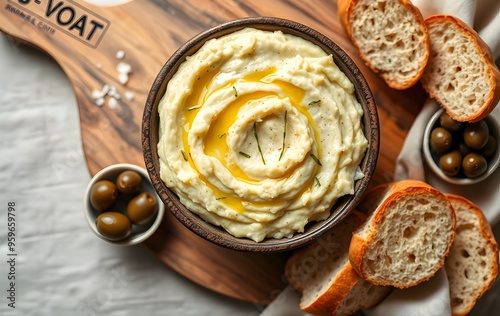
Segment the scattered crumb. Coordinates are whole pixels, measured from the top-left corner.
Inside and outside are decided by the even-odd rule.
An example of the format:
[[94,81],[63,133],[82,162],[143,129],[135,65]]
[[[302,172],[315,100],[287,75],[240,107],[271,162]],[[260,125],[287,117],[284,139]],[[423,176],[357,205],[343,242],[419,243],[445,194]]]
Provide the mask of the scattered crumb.
[[118,105],[118,101],[114,97],[110,97],[108,100],[108,106],[112,109],[116,109]]
[[127,74],[131,72],[131,66],[128,64],[123,62],[119,62],[116,67],[116,69],[119,73],[123,73]]
[[92,98],[95,99],[101,98],[103,96],[101,91],[97,90],[94,89],[92,92]]
[[123,85],[125,85],[127,83],[129,78],[128,79],[128,74],[123,73],[119,73],[118,77],[118,81]]
[[117,72],[118,70],[118,79],[121,84],[124,85],[128,82],[129,78],[128,75],[131,71],[132,69],[130,65],[126,63],[122,62],[120,62],[116,67]]
[[117,51],[115,56],[116,56],[117,59],[123,59],[125,56],[125,52],[122,50],[118,50],[120,51]]
[[95,99],[95,104],[100,107],[102,107],[104,105],[105,101],[106,100],[102,97],[98,97],[100,98]]
[[104,105],[106,96],[109,96],[108,102],[108,106],[113,109],[117,107],[118,103],[116,102],[121,99],[121,95],[117,92],[116,87],[105,84],[102,89],[103,90],[93,90],[92,93],[92,98],[93,98],[96,105],[100,107]]
[[[113,109],[116,109],[118,105],[118,100],[122,99],[120,94],[115,87],[104,84],[101,90],[96,89],[92,91],[92,97],[94,100],[96,105],[100,107],[106,103],[106,96],[108,96],[107,100],[108,106]],[[126,85],[129,79],[129,75],[132,71],[132,66],[124,62],[119,62],[116,67],[116,69],[118,72],[118,80],[121,85]],[[133,100],[134,94],[127,90],[124,94],[125,99],[129,101]],[[122,50],[117,50],[115,57],[120,60],[125,57],[125,52]],[[102,63],[98,63],[97,66],[101,70],[103,66]]]
[[111,97],[119,100],[121,97],[119,93],[117,92],[116,87],[112,86],[111,86],[108,92],[108,95]]
[[104,97],[108,92],[109,91],[109,87],[108,85],[104,85],[101,91],[97,90],[93,90],[92,93],[92,97],[95,99]]
[[133,100],[134,96],[134,93],[129,91],[126,91],[124,95],[125,99],[129,101]]

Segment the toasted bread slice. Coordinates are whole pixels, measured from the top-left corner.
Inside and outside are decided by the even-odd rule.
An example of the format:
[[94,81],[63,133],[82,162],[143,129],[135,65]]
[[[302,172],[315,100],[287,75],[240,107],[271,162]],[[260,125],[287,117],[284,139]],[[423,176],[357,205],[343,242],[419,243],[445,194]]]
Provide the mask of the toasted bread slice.
[[348,249],[351,237],[353,231],[362,224],[366,217],[359,212],[353,211],[342,223],[332,229],[313,243],[294,252],[286,263],[285,274],[290,284],[297,290],[302,293],[300,308],[305,312],[316,315],[349,315],[358,310],[371,307],[380,302],[390,291],[391,287],[379,287],[363,280],[357,275],[350,264],[348,257]]
[[487,45],[472,28],[458,18],[453,16],[440,14],[431,16],[425,19],[430,39],[431,51],[428,63],[421,80],[422,85],[431,97],[435,98],[452,118],[458,121],[476,122],[484,118],[493,110],[500,100],[500,72],[494,61],[491,49]]
[[455,211],[457,220],[456,235],[448,257],[445,262],[445,267],[449,282],[452,313],[454,316],[465,315],[473,308],[479,298],[493,285],[498,273],[498,245],[495,239],[490,226],[480,209],[466,198],[457,195],[447,194],[447,197],[451,203]]
[[447,198],[438,190],[423,182],[414,180],[401,180],[390,184],[383,190],[375,188],[372,192],[378,195],[374,200],[368,194],[367,199],[380,202],[371,206],[373,210],[368,210],[369,217],[363,225],[355,231],[351,240],[349,251],[350,262],[361,278],[378,285],[388,285],[400,288],[411,287],[429,279],[444,265],[444,260],[448,253],[455,235],[455,214]]
[[389,86],[395,89],[406,89],[417,83],[422,75],[429,56],[429,40],[425,23],[420,11],[408,0],[385,0],[381,1],[363,0],[338,0],[338,13],[341,21],[347,33],[367,66],[384,79]]

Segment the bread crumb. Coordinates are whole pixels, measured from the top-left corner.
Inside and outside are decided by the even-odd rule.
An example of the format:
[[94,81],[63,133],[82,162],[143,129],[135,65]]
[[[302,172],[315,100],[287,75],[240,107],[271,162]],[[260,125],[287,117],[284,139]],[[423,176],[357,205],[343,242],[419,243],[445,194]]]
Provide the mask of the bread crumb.
[[116,109],[118,105],[118,101],[114,97],[110,97],[108,101],[108,106],[112,109]]
[[[96,105],[100,107],[106,102],[106,96],[108,96],[108,106],[113,109],[117,108],[118,102],[121,98],[120,94],[115,86],[111,86],[104,84],[101,90],[94,89],[92,92],[92,97],[94,100]],[[129,79],[129,75],[132,71],[132,68],[130,64],[124,62],[120,62],[116,65],[116,69],[118,73],[118,80],[121,85],[126,85]],[[131,91],[126,91],[124,95],[125,99],[129,101],[133,100],[134,95]],[[125,56],[125,53],[122,49],[116,52],[115,58],[122,60]],[[102,63],[98,63],[97,66],[100,70],[102,67]]]
[[107,93],[109,96],[118,100],[122,98],[121,97],[119,93],[117,92],[116,87],[112,86],[109,89],[108,93]]
[[129,79],[128,74],[131,73],[132,68],[129,64],[122,62],[121,62],[116,66],[116,70],[118,71],[118,81],[123,85],[125,85],[128,81]]
[[95,99],[95,104],[100,107],[102,107],[104,105],[105,101],[106,100],[102,97]]
[[95,99],[101,98],[103,96],[101,91],[94,89],[92,92],[92,98]]
[[134,93],[129,91],[126,91],[124,95],[125,99],[128,101],[130,101],[134,99]]
[[118,78],[118,82],[119,80],[120,84],[125,85],[128,81],[129,79],[128,74],[123,73],[119,73]]
[[106,101],[105,96],[109,96],[108,102],[108,106],[113,109],[117,108],[118,102],[121,98],[121,95],[117,92],[116,87],[107,85],[108,84],[104,84],[102,90],[100,90],[100,91],[96,89],[92,91],[92,97],[94,101],[97,106],[102,107]]
[[126,63],[122,62],[119,62],[116,67],[116,69],[120,74],[123,73],[127,74],[131,72],[132,69],[130,65]]
[[125,52],[122,50],[118,50],[120,51],[117,51],[115,56],[116,56],[117,59],[123,59],[125,56]]

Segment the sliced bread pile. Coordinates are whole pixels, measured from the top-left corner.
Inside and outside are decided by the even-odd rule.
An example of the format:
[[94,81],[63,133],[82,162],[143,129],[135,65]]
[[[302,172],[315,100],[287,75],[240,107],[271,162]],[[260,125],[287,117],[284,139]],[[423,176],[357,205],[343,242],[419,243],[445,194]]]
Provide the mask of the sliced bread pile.
[[498,273],[498,263],[499,257],[498,246],[489,224],[480,209],[469,200],[461,196],[448,194],[447,197],[451,203],[455,211],[457,220],[456,235],[448,257],[445,262],[445,267],[449,282],[450,288],[451,309],[454,316],[465,315],[473,308],[477,300],[493,285]]
[[349,263],[348,250],[352,233],[356,229],[364,222],[366,217],[360,212],[354,211],[340,224],[313,243],[296,251],[288,260],[285,269],[285,275],[291,285],[298,291],[302,293],[300,307],[303,311],[315,315],[350,315],[358,310],[368,308],[375,305],[385,298],[391,289],[390,287],[379,287],[360,278]]
[[424,88],[431,97],[437,100],[453,120],[465,122],[476,122],[487,116],[500,101],[500,71],[496,65],[490,48],[479,36],[476,31],[455,16],[440,14],[423,19],[421,13],[409,0],[339,0],[338,5],[338,14],[347,33],[365,63],[394,89],[407,89],[420,80]]
[[499,260],[498,246],[487,221],[479,208],[468,200],[458,195],[444,194],[424,182],[412,180],[403,180],[378,186],[369,191],[358,206],[358,211],[354,211],[342,222],[313,243],[295,251],[288,260],[285,269],[285,275],[291,285],[302,294],[300,308],[307,313],[315,315],[349,315],[359,310],[375,306],[385,298],[393,288],[408,288],[429,280],[439,269],[445,268],[449,280],[451,308],[454,316],[465,315],[470,311],[477,301],[492,285],[497,276]]

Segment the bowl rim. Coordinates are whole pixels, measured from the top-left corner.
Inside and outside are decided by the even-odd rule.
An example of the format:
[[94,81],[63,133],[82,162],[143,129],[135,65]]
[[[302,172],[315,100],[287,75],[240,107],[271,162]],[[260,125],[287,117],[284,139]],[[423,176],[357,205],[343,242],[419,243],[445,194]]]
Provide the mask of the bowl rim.
[[114,172],[118,174],[123,171],[130,170],[138,172],[144,180],[148,182],[146,185],[150,186],[155,191],[148,174],[145,169],[136,165],[125,163],[118,163],[106,167],[97,172],[91,179],[87,185],[84,196],[84,212],[87,223],[96,236],[107,242],[116,245],[120,245],[129,246],[138,244],[143,242],[151,236],[159,227],[163,219],[165,211],[165,206],[159,196],[155,193],[154,195],[158,205],[158,211],[155,219],[146,230],[121,240],[110,240],[98,232],[95,223],[95,218],[92,218],[92,213],[96,212],[89,203],[91,188],[97,181],[107,179],[106,175],[111,172]]
[[[189,40],[176,51],[171,56],[160,70],[151,87],[146,102],[143,115],[141,140],[146,169],[155,188],[160,198],[176,219],[196,234],[211,242],[223,247],[239,251],[262,252],[274,252],[290,250],[308,244],[337,224],[355,208],[366,191],[375,172],[379,150],[380,135],[378,115],[374,99],[368,83],[355,63],[344,50],[329,38],[315,30],[301,23],[285,19],[272,17],[250,17],[228,21],[200,33]],[[355,94],[365,113],[362,118],[366,137],[368,141],[368,148],[360,165],[364,174],[363,178],[355,182],[354,193],[340,198],[331,209],[341,207],[337,212],[332,212],[327,219],[315,223],[305,229],[303,233],[296,233],[290,238],[275,239],[267,238],[263,241],[258,243],[250,239],[234,237],[221,228],[204,221],[196,214],[185,208],[186,212],[176,205],[175,194],[165,184],[161,179],[158,165],[157,144],[153,142],[151,136],[158,134],[158,126],[150,122],[157,109],[158,103],[165,91],[169,78],[176,72],[179,65],[189,56],[198,50],[207,40],[229,34],[248,27],[271,31],[279,31],[304,38],[315,44],[332,56],[336,64],[355,86]],[[221,232],[221,234],[214,233],[209,229],[204,228],[209,226]]]
[[490,114],[483,119],[487,123],[488,127],[493,129],[497,139],[497,147],[494,156],[493,164],[490,164],[484,174],[475,178],[463,178],[448,176],[439,168],[432,155],[430,148],[430,142],[429,140],[432,129],[437,123],[441,114],[446,110],[443,108],[439,108],[430,118],[424,129],[422,144],[422,150],[426,164],[431,171],[442,180],[455,185],[472,185],[481,182],[494,173],[500,164],[500,146],[498,146],[498,141],[500,134],[500,123]]

